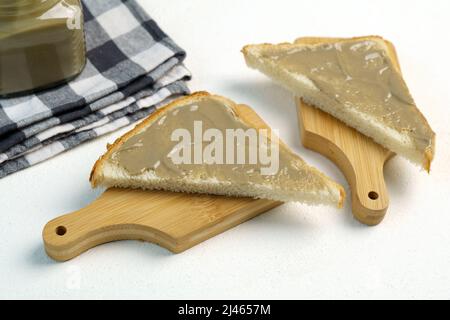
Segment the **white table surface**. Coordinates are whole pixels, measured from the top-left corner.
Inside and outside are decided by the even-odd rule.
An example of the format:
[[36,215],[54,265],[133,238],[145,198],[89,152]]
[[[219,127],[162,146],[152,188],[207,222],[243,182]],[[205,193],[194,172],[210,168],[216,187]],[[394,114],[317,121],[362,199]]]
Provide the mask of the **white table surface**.
[[292,95],[245,65],[239,49],[246,43],[290,41],[299,36],[349,36],[379,34],[393,41],[397,48],[405,78],[418,104],[437,133],[437,152],[430,176],[397,156],[385,167],[385,175],[391,198],[390,208],[382,225],[372,228],[361,225],[352,218],[349,200],[343,210],[294,204],[286,204],[201,244],[181,254],[175,255],[155,245],[134,241],[107,244],[96,248],[67,263],[55,263],[44,253],[41,231],[46,222],[62,214],[76,210],[90,203],[102,191],[89,188],[88,177],[93,162],[104,150],[106,144],[122,134],[123,130],[86,144],[42,164],[0,180],[0,222],[1,238],[0,261],[0,298],[263,298],[450,298],[450,118],[449,55],[450,1],[326,1],[320,0],[260,1],[153,1],[139,1],[158,22],[189,53],[186,63],[193,73],[192,90],[207,90],[253,106],[268,123],[279,130],[282,139],[309,162],[345,186],[348,192],[348,185],[340,172],[331,162],[301,146]]

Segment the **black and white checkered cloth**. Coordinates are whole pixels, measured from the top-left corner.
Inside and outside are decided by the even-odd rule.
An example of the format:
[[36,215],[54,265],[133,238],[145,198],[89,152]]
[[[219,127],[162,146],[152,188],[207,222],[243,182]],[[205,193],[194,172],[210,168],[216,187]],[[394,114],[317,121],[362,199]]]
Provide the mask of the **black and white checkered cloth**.
[[189,93],[185,81],[190,78],[190,72],[181,64],[186,54],[158,26],[135,1],[125,0],[83,0],[87,54],[87,64],[81,75],[65,85],[30,95],[17,98],[0,99],[0,178],[43,161],[85,142],[141,119],[152,113],[157,107],[166,103],[175,97]]

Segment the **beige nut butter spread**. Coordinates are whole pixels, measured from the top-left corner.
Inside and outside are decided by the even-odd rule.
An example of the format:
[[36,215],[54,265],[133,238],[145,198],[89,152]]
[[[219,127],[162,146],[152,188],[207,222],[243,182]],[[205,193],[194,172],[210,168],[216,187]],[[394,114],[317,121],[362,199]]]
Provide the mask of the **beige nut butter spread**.
[[400,133],[406,133],[414,139],[405,143],[415,143],[417,149],[424,150],[431,145],[431,141],[434,134],[428,126],[424,126],[422,115],[418,116],[414,101],[400,73],[396,68],[384,47],[374,41],[356,40],[295,48],[282,54],[263,54],[263,58],[268,58],[274,60],[283,69],[313,84],[315,90],[320,90],[327,98],[327,103],[339,112],[347,107],[347,112],[357,112],[368,120],[374,119],[383,124],[385,130],[392,129]]
[[81,72],[85,64],[85,44],[80,0],[1,0],[0,5],[0,95],[7,95],[16,94],[48,87],[73,78]]
[[[285,147],[278,145],[278,141],[273,140],[249,138],[249,134],[245,140],[235,140],[234,156],[229,155],[230,150],[227,145],[230,141],[228,134],[240,129],[248,133],[258,131],[241,121],[235,114],[233,110],[222,102],[210,97],[205,97],[197,102],[173,108],[161,114],[143,131],[133,136],[122,144],[109,160],[121,166],[131,175],[137,175],[151,172],[163,179],[180,179],[185,178],[196,181],[209,179],[246,184],[250,183],[261,184],[266,184],[271,187],[286,189],[294,188],[321,189],[325,188],[324,179],[311,170],[301,159]],[[189,164],[184,163],[180,164],[173,161],[173,154],[180,154],[180,143],[190,149]],[[181,140],[172,141],[172,134],[179,128],[193,139],[183,143]],[[244,144],[246,152],[244,161],[238,162],[237,157],[238,151]],[[214,163],[208,163],[204,155],[211,154],[215,156],[219,153],[218,149],[222,151],[222,156],[216,157]],[[260,157],[252,163],[250,154],[255,154],[262,150],[266,157]],[[215,152],[211,151],[212,143],[222,139],[222,143],[214,144],[217,148]],[[203,140],[199,140],[200,130],[203,134]],[[272,147],[276,144],[279,148],[279,152]],[[203,159],[199,159],[199,155],[203,150]],[[265,131],[265,137],[272,136]],[[274,169],[270,174],[268,169]]]

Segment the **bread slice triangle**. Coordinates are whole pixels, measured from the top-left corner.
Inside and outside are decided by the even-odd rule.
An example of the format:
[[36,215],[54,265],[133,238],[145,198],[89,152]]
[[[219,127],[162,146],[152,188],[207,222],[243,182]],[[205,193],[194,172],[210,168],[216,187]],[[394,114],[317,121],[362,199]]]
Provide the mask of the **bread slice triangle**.
[[[107,151],[96,163],[93,168],[90,179],[92,186],[139,188],[191,193],[203,193],[230,196],[260,198],[284,202],[291,201],[301,202],[309,204],[322,204],[342,207],[345,195],[343,188],[316,169],[307,165],[302,159],[291,151],[284,143],[277,139],[273,140],[270,129],[249,106],[236,104],[227,98],[203,92],[198,92],[175,101],[160,109],[141,123],[107,147]],[[171,126],[170,121],[175,121],[180,128],[192,126],[192,119],[184,116],[196,103],[209,108],[216,108],[215,112],[217,116],[223,114],[233,117],[233,121],[237,121],[242,128],[267,129],[265,137],[270,137],[270,143],[279,143],[280,166],[277,174],[270,176],[265,176],[262,182],[258,165],[254,165],[253,173],[249,174],[248,166],[235,166],[236,173],[229,176],[223,172],[225,165],[214,164],[201,175],[194,174],[186,170],[178,176],[159,174],[156,169],[147,169],[132,173],[124,167],[122,163],[117,161],[119,152],[128,152],[126,145],[131,143],[131,139],[148,134],[146,144],[149,153],[161,143],[161,139],[169,139],[169,135],[150,135],[153,126],[167,123],[167,127]],[[134,154],[126,155],[134,158],[143,157],[142,152],[133,150]],[[169,118],[174,114],[184,114],[175,120]],[[218,120],[213,118],[212,123]],[[211,166],[206,164],[202,166]]]
[[[428,171],[434,156],[435,148],[435,134],[422,114],[417,107],[402,77],[394,46],[389,41],[377,36],[369,36],[354,38],[301,38],[293,43],[246,45],[242,51],[248,66],[258,70],[290,90],[301,98],[307,103],[317,107],[339,119],[388,149],[408,159]],[[338,55],[343,46],[365,50],[364,54],[355,55],[351,61],[346,61],[349,65],[369,63],[372,58],[377,63],[382,63],[383,68],[378,69],[380,74],[386,70],[389,78],[380,76],[356,79],[365,85],[368,90],[355,91],[357,100],[345,101],[340,94],[340,89],[344,90],[352,89],[355,79],[349,69],[341,67],[342,73],[333,74],[317,73],[312,80],[311,73],[321,68],[327,68],[325,59],[312,61],[309,54],[315,50],[333,49]],[[387,84],[393,88],[386,97],[373,94],[371,88]],[[291,65],[286,65],[280,57],[291,56],[301,51],[305,54],[298,55]],[[408,101],[397,99],[399,93]],[[348,86],[345,80],[350,80]]]

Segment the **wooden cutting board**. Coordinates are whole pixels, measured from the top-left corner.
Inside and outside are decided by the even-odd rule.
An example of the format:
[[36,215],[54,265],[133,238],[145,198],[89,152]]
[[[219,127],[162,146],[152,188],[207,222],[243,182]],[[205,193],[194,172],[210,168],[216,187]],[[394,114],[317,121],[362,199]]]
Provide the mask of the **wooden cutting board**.
[[[273,201],[206,195],[189,194],[158,191],[149,191],[112,188],[107,190],[91,204],[81,210],[62,216],[51,221],[44,227],[43,238],[46,251],[51,258],[60,261],[65,261],[73,258],[91,248],[104,243],[120,240],[142,240],[152,242],[166,248],[175,253],[181,252],[201,242],[250,219],[283,203]],[[257,126],[267,126],[261,118],[250,108],[244,105],[238,105],[242,112]]]
[[[389,204],[389,198],[384,178],[383,169],[384,165],[394,154],[364,135],[349,127],[339,120],[320,110],[303,102],[300,98],[296,98],[302,143],[305,147],[320,153],[335,163],[341,170],[345,176],[350,186],[352,195],[352,211],[355,218],[364,224],[372,226],[380,223],[386,214]],[[296,40],[296,43],[315,43],[336,39],[328,38],[301,38]],[[394,62],[398,65],[397,57],[395,55]]]

